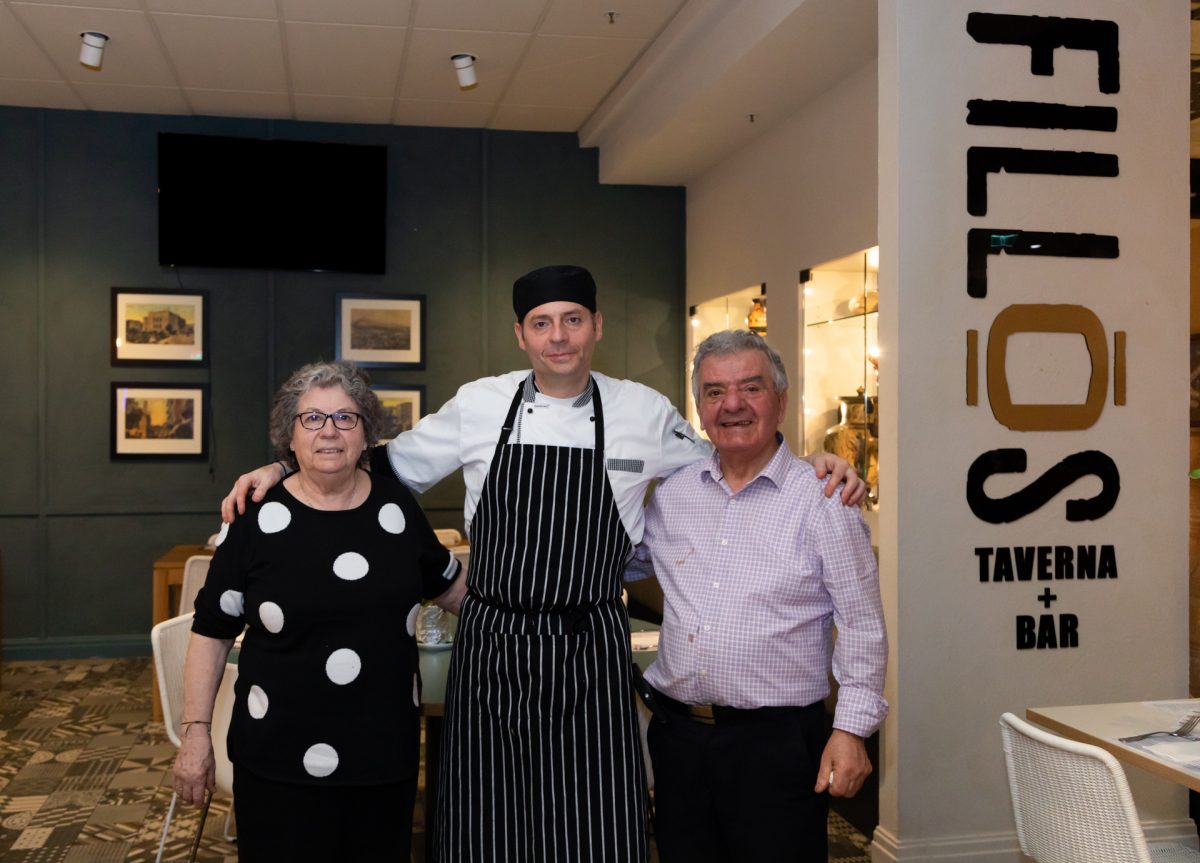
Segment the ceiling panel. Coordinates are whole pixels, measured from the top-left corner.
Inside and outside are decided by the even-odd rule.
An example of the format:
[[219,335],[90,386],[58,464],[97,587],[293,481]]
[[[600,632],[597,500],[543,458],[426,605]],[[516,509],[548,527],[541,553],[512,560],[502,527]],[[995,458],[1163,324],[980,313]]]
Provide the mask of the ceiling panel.
[[307,119],[335,123],[386,124],[390,123],[393,104],[393,98],[372,98],[335,96],[297,93],[294,97],[296,112]]
[[577,130],[590,113],[589,109],[583,108],[547,107],[515,105],[502,105],[496,110],[489,127],[496,129],[566,132]]
[[607,93],[621,74],[644,49],[645,45],[642,41],[540,35],[535,37],[503,100],[504,105],[512,104],[583,108],[589,113]]
[[[414,26],[424,28],[513,32],[529,32],[533,30],[550,0],[470,0],[420,0],[416,8]],[[572,0],[559,0],[559,2],[572,2]]]
[[394,26],[405,26],[408,22],[411,6],[410,0],[339,0],[335,4],[325,0],[280,0],[285,20],[293,21]]
[[5,6],[0,5],[0,77],[12,77],[39,80],[60,80],[61,76],[46,54],[28,33],[14,14]]
[[[551,6],[538,32],[549,35],[568,35],[649,40],[655,37],[687,0],[557,0]],[[615,12],[610,24],[609,12]]]
[[[400,93],[400,98],[416,98],[439,101],[496,102],[512,74],[517,62],[529,39],[528,35],[474,31],[417,30],[412,32]],[[458,88],[450,55],[460,52],[474,54],[477,58],[478,85],[468,92]]]
[[273,21],[153,13],[154,20],[171,55],[183,86],[208,89],[271,91],[287,91],[287,84],[279,24]]
[[77,83],[76,88],[82,99],[90,110],[167,114],[190,114],[192,110],[181,91],[175,87],[142,87],[130,85],[114,85],[94,83]]
[[286,27],[289,65],[292,85],[297,93],[386,98],[389,102],[394,95],[402,59],[406,29],[390,27],[367,27],[325,24],[289,23]]
[[[141,9],[140,0],[72,0],[69,6],[63,8],[94,7],[120,9],[131,9],[136,10]],[[14,6],[19,5],[47,5],[64,6],[59,0],[21,0],[9,4]]]
[[271,92],[233,91],[198,89],[187,89],[186,95],[196,114],[214,116],[255,117],[278,119],[292,118],[294,114],[287,93]]
[[395,99],[391,121],[397,125],[440,126],[464,128],[481,128],[486,126],[493,109],[492,104],[481,102],[474,103],[457,101],[453,102],[425,100]]
[[[177,84],[161,50],[159,42],[144,12],[109,9],[86,9],[52,5],[14,4],[9,7],[23,22],[54,63],[69,80],[118,84],[135,84],[153,86],[173,86]],[[103,71],[92,70],[79,65],[80,31],[97,30],[110,35],[110,41],[105,51]]]
[[68,109],[82,109],[86,107],[78,97],[70,85],[64,82],[30,81],[0,78],[0,104],[22,107],[38,107]]
[[154,12],[168,12],[197,15],[234,17],[241,18],[277,20],[278,17],[275,0],[145,0],[147,9]]

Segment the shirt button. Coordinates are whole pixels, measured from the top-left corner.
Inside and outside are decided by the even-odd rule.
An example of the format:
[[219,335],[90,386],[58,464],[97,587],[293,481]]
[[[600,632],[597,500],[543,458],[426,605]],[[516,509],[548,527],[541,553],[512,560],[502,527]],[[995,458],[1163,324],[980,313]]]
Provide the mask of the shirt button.
[[718,581],[714,581],[711,585],[715,588],[719,588],[720,584],[720,582]]
[[728,540],[726,539],[722,539],[720,543],[722,546],[726,546],[728,544]]
[[699,673],[701,677],[707,677],[707,671],[702,669]]
[[532,414],[533,413],[533,409],[532,408],[528,408],[527,411],[528,414]]
[[711,626],[709,625],[704,625],[703,629],[706,633],[707,632],[711,630]]

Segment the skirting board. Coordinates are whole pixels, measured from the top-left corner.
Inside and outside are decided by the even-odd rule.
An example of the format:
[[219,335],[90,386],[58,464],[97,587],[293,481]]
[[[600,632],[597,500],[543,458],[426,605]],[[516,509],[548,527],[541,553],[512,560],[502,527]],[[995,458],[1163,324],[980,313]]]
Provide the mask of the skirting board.
[[[900,840],[883,827],[876,827],[870,849],[872,863],[914,863],[918,861],[968,861],[972,863],[1018,863],[1025,858],[1021,854],[1015,831],[1001,833],[946,837],[912,841]],[[1143,828],[1148,844],[1175,843],[1197,848],[1196,826],[1189,818],[1166,822],[1143,822]]]
[[126,635],[4,639],[2,643],[2,656],[4,661],[29,661],[96,658],[116,658],[151,655],[149,632]]

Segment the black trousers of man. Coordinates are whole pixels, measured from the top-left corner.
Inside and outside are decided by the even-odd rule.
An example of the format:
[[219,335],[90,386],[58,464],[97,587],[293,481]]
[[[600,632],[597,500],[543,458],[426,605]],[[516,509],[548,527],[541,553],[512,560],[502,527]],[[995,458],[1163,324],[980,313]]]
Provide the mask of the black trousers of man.
[[822,702],[802,708],[741,711],[717,708],[713,723],[699,722],[686,713],[686,707],[659,696],[667,705],[666,722],[650,719],[648,743],[654,770],[655,838],[662,863],[744,863],[751,861],[826,863],[828,795],[813,792],[826,739]]

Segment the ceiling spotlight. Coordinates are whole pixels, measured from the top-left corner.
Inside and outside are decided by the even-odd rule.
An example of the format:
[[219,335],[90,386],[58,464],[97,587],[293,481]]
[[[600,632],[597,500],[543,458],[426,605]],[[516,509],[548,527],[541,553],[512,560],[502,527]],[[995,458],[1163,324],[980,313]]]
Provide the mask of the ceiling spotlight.
[[459,89],[468,90],[474,88],[477,84],[477,78],[475,68],[476,56],[468,53],[459,53],[451,55],[457,78]]
[[80,34],[82,41],[79,59],[80,64],[88,68],[99,69],[102,64],[104,48],[109,38],[107,34],[91,31],[85,31]]

